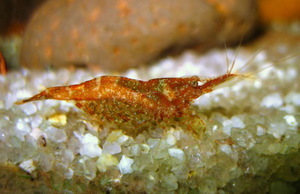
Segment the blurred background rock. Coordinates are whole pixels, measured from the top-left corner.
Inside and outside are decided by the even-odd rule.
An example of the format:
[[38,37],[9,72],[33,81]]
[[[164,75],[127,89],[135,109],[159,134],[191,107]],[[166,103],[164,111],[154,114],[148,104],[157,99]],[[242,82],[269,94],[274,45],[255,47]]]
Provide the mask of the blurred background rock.
[[274,21],[282,21],[286,22],[300,18],[300,9],[299,0],[291,0],[283,2],[276,0],[247,0],[243,1],[231,0],[179,0],[173,1],[167,0],[158,2],[153,0],[147,1],[127,0],[109,1],[103,0],[75,1],[63,0],[49,0],[45,2],[41,0],[1,0],[0,5],[0,12],[1,16],[0,29],[2,36],[0,42],[0,50],[3,54],[9,67],[25,66],[31,68],[37,68],[53,66],[77,65],[82,66],[95,66],[103,70],[116,71],[122,71],[132,67],[148,64],[164,56],[178,53],[186,49],[195,49],[203,51],[215,46],[234,45],[242,39],[245,40],[258,34],[261,28]]
[[21,63],[27,66],[39,67],[45,65],[62,66],[70,64],[99,66],[105,70],[123,70],[150,62],[162,56],[183,50],[185,48],[197,47],[203,50],[215,45],[234,42],[240,37],[249,35],[254,28],[256,17],[256,3],[252,0],[246,0],[241,3],[233,1],[181,0],[167,0],[161,1],[151,0],[145,1],[133,0],[103,1],[95,0],[84,1],[78,0],[71,1],[67,0],[52,0],[43,5],[33,16],[25,31],[23,44],[21,52]]

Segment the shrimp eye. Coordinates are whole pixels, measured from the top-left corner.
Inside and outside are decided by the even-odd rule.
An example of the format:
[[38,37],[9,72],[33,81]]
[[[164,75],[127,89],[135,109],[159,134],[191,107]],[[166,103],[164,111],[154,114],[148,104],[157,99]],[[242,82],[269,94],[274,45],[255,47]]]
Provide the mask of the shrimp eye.
[[203,84],[203,82],[199,81],[192,81],[191,84],[194,88],[195,87],[199,86]]
[[192,81],[191,84],[193,87],[197,87],[198,85],[198,81]]

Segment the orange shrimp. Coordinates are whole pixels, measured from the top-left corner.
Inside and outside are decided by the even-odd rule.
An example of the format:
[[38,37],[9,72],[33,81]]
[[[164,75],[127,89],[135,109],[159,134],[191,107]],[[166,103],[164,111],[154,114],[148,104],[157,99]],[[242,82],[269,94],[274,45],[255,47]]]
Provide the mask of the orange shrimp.
[[92,119],[104,124],[115,124],[125,130],[126,133],[130,133],[135,136],[145,129],[152,129],[157,127],[168,128],[171,126],[178,126],[184,130],[190,131],[195,138],[199,139],[205,131],[206,125],[200,115],[194,113],[190,107],[194,100],[207,93],[214,91],[222,84],[236,77],[245,77],[242,75],[231,73],[235,64],[235,59],[229,68],[228,58],[226,54],[227,64],[227,70],[225,74],[215,77],[203,78],[198,76],[194,76],[181,78],[158,78],[145,81],[138,80],[117,76],[102,76],[79,84],[67,86],[53,87],[49,88],[38,94],[30,98],[16,102],[17,105],[33,101],[51,99],[73,101],[76,106],[92,116]]
[[75,101],[76,106],[93,116],[101,120],[105,119],[109,121],[118,122],[134,121],[141,122],[149,120],[155,121],[164,120],[165,118],[182,117],[189,109],[190,104],[196,99],[202,95],[213,91],[215,87],[231,79],[237,75],[229,72],[215,78],[201,78],[197,76],[182,78],[158,78],[147,81],[136,80],[124,77],[112,76],[102,76],[76,85],[56,87],[49,88],[42,92],[30,98],[16,102],[16,104],[21,104],[37,100],[53,99],[60,100],[70,100]]

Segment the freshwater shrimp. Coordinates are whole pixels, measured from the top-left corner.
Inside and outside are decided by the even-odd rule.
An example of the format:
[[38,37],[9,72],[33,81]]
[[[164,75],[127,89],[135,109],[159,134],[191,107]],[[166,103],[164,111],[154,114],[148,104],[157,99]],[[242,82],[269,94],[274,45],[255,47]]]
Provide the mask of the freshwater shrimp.
[[33,101],[51,99],[73,101],[77,107],[86,112],[94,118],[101,121],[107,121],[122,124],[122,128],[124,123],[134,123],[134,126],[140,126],[141,123],[147,123],[151,122],[158,123],[169,119],[186,117],[185,123],[195,123],[199,125],[205,126],[205,123],[200,119],[192,120],[196,117],[191,116],[191,109],[190,107],[194,100],[205,94],[213,91],[222,84],[240,75],[232,73],[233,65],[229,68],[227,63],[227,70],[225,74],[216,77],[206,78],[202,78],[198,76],[185,77],[181,78],[157,78],[146,81],[139,80],[118,76],[101,76],[79,84],[67,86],[51,87],[32,97],[15,103],[18,105]]
[[158,78],[145,81],[138,80],[117,76],[102,76],[79,84],[67,86],[53,87],[49,88],[38,94],[30,98],[16,102],[18,105],[33,101],[40,100],[53,99],[60,100],[75,101],[76,106],[96,117],[110,121],[147,120],[162,120],[166,118],[176,117],[180,117],[186,112],[193,101],[202,95],[213,91],[215,87],[237,76],[229,72],[215,78],[203,78],[196,76],[181,78]]

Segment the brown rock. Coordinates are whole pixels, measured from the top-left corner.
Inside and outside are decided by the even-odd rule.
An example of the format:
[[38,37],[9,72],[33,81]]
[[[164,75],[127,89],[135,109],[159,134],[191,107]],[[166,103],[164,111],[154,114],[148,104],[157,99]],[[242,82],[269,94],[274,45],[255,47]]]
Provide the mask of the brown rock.
[[34,15],[25,33],[21,57],[21,63],[26,66],[33,67],[38,67],[51,65],[60,66],[71,64],[98,65],[105,70],[123,70],[127,68],[149,63],[168,51],[199,45],[201,48],[233,41],[239,41],[241,36],[249,33],[254,25],[256,17],[256,4],[254,0],[246,0],[242,1],[234,0],[149,0],[145,1],[137,0],[63,0],[50,0],[41,7]]

